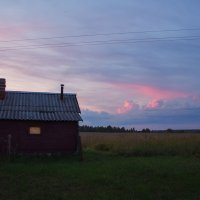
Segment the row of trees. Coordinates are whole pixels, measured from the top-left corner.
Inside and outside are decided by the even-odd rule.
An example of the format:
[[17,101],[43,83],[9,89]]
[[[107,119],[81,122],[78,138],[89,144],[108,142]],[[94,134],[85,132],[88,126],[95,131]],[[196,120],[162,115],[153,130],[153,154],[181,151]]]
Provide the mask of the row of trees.
[[122,127],[108,126],[93,126],[83,125],[79,127],[80,132],[99,132],[116,133],[157,133],[155,132],[164,133],[185,133],[190,132],[188,133],[194,132],[192,133],[200,132],[200,130],[175,130],[168,128],[170,129],[162,130],[150,130],[149,128],[145,128],[140,131],[136,130],[135,128],[131,128],[127,129],[128,128]]
[[82,126],[80,126],[80,132],[104,132],[119,133],[132,133],[137,131],[133,128],[129,129],[127,129],[124,127],[117,127],[113,126],[115,127],[108,125],[110,126],[103,127],[105,126],[95,126],[97,127],[84,125]]

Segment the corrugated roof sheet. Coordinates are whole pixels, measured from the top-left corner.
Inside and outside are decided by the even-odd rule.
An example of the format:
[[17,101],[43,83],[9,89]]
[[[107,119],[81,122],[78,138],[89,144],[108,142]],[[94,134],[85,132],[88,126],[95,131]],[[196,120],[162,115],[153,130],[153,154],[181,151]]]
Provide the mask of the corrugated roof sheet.
[[0,119],[7,120],[31,120],[54,121],[81,121],[80,112],[81,112],[78,103],[77,99],[75,94],[64,94],[64,99],[61,101],[59,93],[54,93],[32,92],[20,92],[6,91],[6,96],[4,100],[0,100]]

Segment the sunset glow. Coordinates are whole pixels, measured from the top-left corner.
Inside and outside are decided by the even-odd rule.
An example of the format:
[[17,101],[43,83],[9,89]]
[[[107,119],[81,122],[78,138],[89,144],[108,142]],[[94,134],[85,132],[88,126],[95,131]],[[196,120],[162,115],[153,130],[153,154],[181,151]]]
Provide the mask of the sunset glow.
[[134,104],[131,102],[127,100],[126,99],[121,107],[117,109],[117,113],[120,114],[128,113],[130,111],[134,108]]
[[119,83],[121,84],[116,83],[115,86],[115,87],[119,88],[123,90],[127,90],[131,93],[138,93],[140,95],[148,97],[155,99],[174,99],[180,97],[186,97],[190,95],[190,93],[188,92],[183,92],[171,90],[167,90],[156,87],[145,85],[133,84]]
[[6,90],[60,93],[60,84],[65,84],[64,93],[76,93],[82,112],[83,124],[105,126],[109,125],[140,128],[161,129],[170,128],[183,129],[200,128],[200,92],[199,88],[200,82],[199,76],[200,72],[200,41],[198,36],[200,32],[199,25],[200,14],[199,10],[200,2],[189,2],[177,0],[175,4],[172,0],[160,2],[151,0],[135,1],[130,0],[124,1],[107,0],[97,1],[67,1],[61,0],[43,1],[31,1],[22,0],[18,1],[1,1],[0,6],[1,19],[0,24],[0,77],[6,79]]
[[162,100],[159,100],[155,99],[151,101],[147,104],[146,108],[148,108],[153,109],[160,108],[163,104]]

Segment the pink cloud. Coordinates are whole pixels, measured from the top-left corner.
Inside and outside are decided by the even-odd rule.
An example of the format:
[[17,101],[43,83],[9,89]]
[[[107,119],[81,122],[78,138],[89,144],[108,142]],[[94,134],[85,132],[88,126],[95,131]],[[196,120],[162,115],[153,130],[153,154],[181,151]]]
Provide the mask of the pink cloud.
[[125,100],[123,103],[123,105],[117,109],[117,113],[120,114],[124,114],[129,112],[134,109],[139,108],[138,104],[135,103],[131,101]]
[[[46,23],[25,23],[21,23],[17,25],[16,25],[12,22],[9,21],[5,22],[1,21],[3,22],[0,22],[0,35],[1,41],[19,40],[22,39],[35,37],[36,39],[37,35],[37,33],[41,33],[42,30],[46,31],[47,28]],[[18,43],[22,43],[22,41],[18,41]],[[5,46],[7,43],[8,42],[5,42]],[[32,36],[33,34],[34,32],[34,37]],[[31,35],[31,36],[28,35],[32,34]],[[39,37],[41,37],[41,36],[37,36]],[[14,42],[17,43],[16,41]],[[3,42],[2,44],[4,44]]]
[[2,25],[3,27],[5,27],[0,29],[0,33],[1,41],[3,41],[9,39],[16,38],[16,36],[20,36],[25,30],[25,26],[23,29],[18,27],[13,26],[7,27],[6,27]]
[[146,108],[151,109],[161,108],[163,106],[164,102],[161,100],[154,99],[150,101],[146,106]]
[[155,99],[174,99],[180,97],[186,97],[191,94],[189,94],[189,93],[177,91],[171,90],[164,90],[160,88],[146,85],[133,84],[125,83],[114,83],[113,85],[118,88],[120,89],[127,90],[130,92],[135,92],[140,94],[141,95]]

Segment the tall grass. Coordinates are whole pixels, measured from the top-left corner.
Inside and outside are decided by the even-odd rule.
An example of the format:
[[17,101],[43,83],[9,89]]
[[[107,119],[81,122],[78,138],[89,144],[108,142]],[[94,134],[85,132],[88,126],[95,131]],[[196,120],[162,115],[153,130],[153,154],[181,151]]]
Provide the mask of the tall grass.
[[200,134],[187,133],[159,133],[120,133],[122,134],[116,133],[80,133],[84,150],[85,149],[95,150],[102,151],[106,151],[119,154],[132,155],[140,156],[167,155],[195,155],[200,156]]

